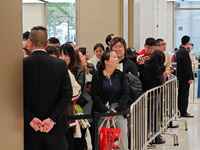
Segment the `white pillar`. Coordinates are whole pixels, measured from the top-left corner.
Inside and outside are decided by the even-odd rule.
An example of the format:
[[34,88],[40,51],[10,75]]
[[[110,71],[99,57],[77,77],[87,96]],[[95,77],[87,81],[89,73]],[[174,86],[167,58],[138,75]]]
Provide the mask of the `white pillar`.
[[165,41],[167,40],[166,37],[167,39],[166,32],[167,27],[166,29],[167,23],[167,4],[166,0],[157,0],[158,4],[157,6],[158,6],[157,10],[158,8],[157,12],[158,18],[157,16],[158,22],[157,20],[158,24],[156,25],[158,25],[157,30],[158,28],[158,34],[156,38],[161,38],[165,40]]
[[141,50],[140,45],[140,0],[134,0],[134,48],[139,52]]
[[[140,3],[140,30],[139,28],[140,32],[140,50],[144,48],[144,43],[146,39],[146,38],[151,37],[156,38],[156,0],[141,0]],[[137,38],[136,36],[135,38]]]
[[167,44],[166,51],[170,51],[174,49],[174,40],[173,42],[174,38],[174,20],[173,22],[174,18],[174,15],[172,14],[174,14],[173,10],[174,12],[173,6],[174,8],[174,2],[170,2],[172,1],[168,2],[167,3]]
[[123,37],[126,42],[126,43],[128,47],[128,0],[124,0],[123,3],[123,8],[124,6],[123,11]]

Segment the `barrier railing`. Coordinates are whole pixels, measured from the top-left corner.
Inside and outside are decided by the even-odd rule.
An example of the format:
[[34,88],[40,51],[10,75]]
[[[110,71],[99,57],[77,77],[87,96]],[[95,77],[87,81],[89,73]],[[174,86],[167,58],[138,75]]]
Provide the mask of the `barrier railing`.
[[[179,112],[177,108],[177,78],[173,75],[169,75],[169,79],[164,85],[160,86],[154,88],[149,90],[143,94],[131,105],[130,110],[131,125],[130,126],[131,131],[130,140],[130,150],[146,150],[149,143],[155,142],[155,138],[160,134],[167,134],[172,136],[174,141],[174,145],[177,146],[178,144],[178,137],[176,134],[172,133],[167,130],[169,122],[174,121],[181,121],[185,123],[185,130],[187,130],[187,121],[183,119],[179,119]],[[93,129],[92,133],[93,137],[93,150],[99,150],[98,127],[98,122],[101,117],[106,117],[119,115],[123,115],[125,112],[115,113],[106,113],[102,114],[96,112],[90,115],[74,116],[68,117],[69,120],[86,119],[93,119]]]
[[144,150],[146,149],[148,144],[153,143],[155,142],[155,138],[160,134],[167,134],[172,136],[174,140],[174,146],[178,146],[178,136],[175,134],[167,131],[168,125],[171,121],[181,121],[185,123],[185,130],[187,130],[187,121],[183,119],[179,119],[178,111],[177,106],[177,78],[173,75],[169,75],[169,79],[164,85],[156,87],[147,91],[137,99],[137,101],[133,104],[132,104],[130,109],[131,115],[131,150]]
[[131,122],[131,127],[130,125],[131,131],[131,141],[130,139],[131,150],[141,150],[145,148],[146,147],[147,139],[147,108],[145,94],[142,94],[137,100],[134,104],[132,104],[130,109],[131,115],[130,114]]

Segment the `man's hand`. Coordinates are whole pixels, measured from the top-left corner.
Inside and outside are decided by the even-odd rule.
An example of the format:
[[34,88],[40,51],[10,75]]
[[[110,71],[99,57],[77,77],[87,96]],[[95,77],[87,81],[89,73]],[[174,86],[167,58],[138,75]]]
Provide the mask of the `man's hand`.
[[192,84],[192,80],[189,80],[188,83],[191,84]]
[[44,132],[48,133],[53,127],[55,123],[54,122],[49,119],[51,118],[46,118],[48,119],[43,120],[43,129],[41,129],[42,131],[40,132]]
[[34,119],[29,123],[32,128],[36,131],[41,130],[39,129],[43,126],[43,122],[39,119],[35,117],[36,118],[32,118]]

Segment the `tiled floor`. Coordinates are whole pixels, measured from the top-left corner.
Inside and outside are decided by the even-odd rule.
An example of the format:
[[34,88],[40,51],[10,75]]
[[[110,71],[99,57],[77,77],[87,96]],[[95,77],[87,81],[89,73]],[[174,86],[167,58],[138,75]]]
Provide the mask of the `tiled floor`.
[[169,129],[169,131],[178,135],[179,145],[180,146],[174,146],[174,144],[172,136],[167,135],[163,135],[163,136],[166,141],[166,144],[156,145],[156,150],[200,150],[200,104],[189,103],[188,112],[193,115],[194,115],[194,118],[183,118],[187,120],[188,125],[188,129],[189,130],[185,131],[184,123],[182,122],[174,122],[179,124],[179,128],[171,129]]

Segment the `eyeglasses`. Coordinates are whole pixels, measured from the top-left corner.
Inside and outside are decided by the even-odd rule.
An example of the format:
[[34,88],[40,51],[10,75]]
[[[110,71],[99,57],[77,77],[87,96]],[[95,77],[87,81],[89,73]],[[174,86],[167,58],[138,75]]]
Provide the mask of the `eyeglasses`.
[[114,50],[119,49],[120,49],[120,50],[124,48],[122,46],[116,47],[118,46],[113,46],[113,48]]
[[168,43],[164,43],[162,44],[156,46],[164,46]]

